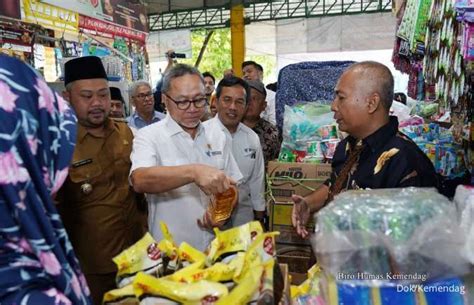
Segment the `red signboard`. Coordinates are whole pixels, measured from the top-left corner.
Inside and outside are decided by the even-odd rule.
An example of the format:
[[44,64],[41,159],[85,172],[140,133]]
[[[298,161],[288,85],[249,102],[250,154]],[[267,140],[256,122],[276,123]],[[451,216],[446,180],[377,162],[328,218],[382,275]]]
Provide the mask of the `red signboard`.
[[17,19],[21,19],[21,11],[20,0],[0,0],[0,16],[4,16]]
[[84,29],[96,31],[100,36],[100,33],[105,33],[110,35],[123,37],[139,41],[143,43],[146,41],[146,33],[138,31],[128,28],[116,25],[115,24],[106,22],[86,16],[80,15],[79,18],[79,27]]

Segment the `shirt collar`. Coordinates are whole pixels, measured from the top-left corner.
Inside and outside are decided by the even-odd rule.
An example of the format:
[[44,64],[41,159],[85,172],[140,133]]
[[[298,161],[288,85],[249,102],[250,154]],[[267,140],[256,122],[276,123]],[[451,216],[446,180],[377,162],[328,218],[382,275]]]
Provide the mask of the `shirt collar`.
[[[219,118],[217,113],[214,119],[220,127],[225,133],[230,135],[231,136],[233,135],[223,124],[221,120]],[[243,131],[243,123],[239,123],[237,127],[236,132],[233,134],[236,134],[242,131]]]
[[[167,128],[169,132],[169,135],[172,136],[176,135],[180,133],[186,133],[180,125],[171,117],[169,113],[167,113],[165,118],[163,119],[164,123]],[[196,138],[202,131],[202,127],[203,129],[202,123],[199,123],[198,128],[196,135]]]
[[[161,112],[155,111],[154,110],[153,116],[151,121],[154,122],[158,121],[164,118],[165,116],[166,115],[159,113]],[[138,119],[139,120],[143,122],[145,122],[142,117],[137,113],[139,112],[134,112],[133,115],[133,119],[136,120]]]
[[398,119],[394,116],[390,116],[388,123],[380,128],[375,132],[364,139],[363,138],[363,143],[369,147],[373,151],[375,151],[381,147],[391,138],[398,132]]
[[[80,124],[78,124],[77,138],[77,142],[80,143],[82,143],[87,135],[90,134],[85,127]],[[113,122],[110,118],[107,118],[105,124],[105,136],[103,137],[107,137],[115,130],[115,126]]]

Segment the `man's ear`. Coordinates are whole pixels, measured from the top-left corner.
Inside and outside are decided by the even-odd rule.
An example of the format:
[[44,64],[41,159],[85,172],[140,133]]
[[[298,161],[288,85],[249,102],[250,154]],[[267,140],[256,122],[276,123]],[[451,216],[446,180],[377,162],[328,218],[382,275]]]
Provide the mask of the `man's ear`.
[[67,101],[70,103],[70,92],[67,90],[63,90],[62,93],[62,97]]
[[379,107],[382,107],[379,93],[375,92],[373,93],[367,97],[368,101],[367,105],[369,114],[374,114],[372,113],[376,112]]
[[268,104],[266,100],[262,103],[262,112],[266,110]]

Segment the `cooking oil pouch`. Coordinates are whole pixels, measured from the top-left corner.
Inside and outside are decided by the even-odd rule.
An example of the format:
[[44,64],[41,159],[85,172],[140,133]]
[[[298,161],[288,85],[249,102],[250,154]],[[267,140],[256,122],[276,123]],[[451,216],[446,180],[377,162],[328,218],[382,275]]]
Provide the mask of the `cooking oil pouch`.
[[241,280],[246,273],[253,268],[270,260],[273,260],[276,255],[275,240],[275,236],[279,235],[279,232],[268,232],[257,236],[245,254],[244,264],[243,264],[241,269],[237,270],[234,277],[234,282],[240,283]]
[[245,257],[244,253],[238,253],[228,264],[226,263],[218,262],[208,268],[203,269],[204,261],[200,261],[180,270],[169,276],[169,279],[180,282],[191,283],[201,280],[206,280],[210,281],[226,283],[226,284],[231,282],[236,271],[243,263]]
[[163,264],[162,256],[157,243],[149,233],[146,233],[140,240],[130,247],[112,259],[117,266],[118,270],[116,277],[117,288],[121,288],[132,283],[135,276],[139,271],[157,276],[162,272]]
[[227,295],[217,301],[215,305],[230,305],[228,304],[237,305],[243,305],[247,304],[258,289],[261,279],[264,268],[261,264],[252,269],[243,277],[241,282]]
[[234,254],[241,251],[246,251],[249,247],[252,241],[252,239],[263,231],[263,229],[258,221],[254,221],[225,231],[221,231],[216,228],[214,229],[216,237],[211,243],[208,252],[207,264],[211,265],[215,262],[221,260],[227,256]]
[[274,272],[275,260],[271,259],[264,264],[264,269],[261,278],[261,282],[258,290],[254,294],[253,298],[256,302],[257,305],[271,305],[275,304],[274,293]]
[[178,248],[178,252],[179,260],[183,263],[181,264],[186,265],[200,261],[205,261],[206,259],[206,255],[202,252],[196,249],[187,243],[186,242],[182,242]]
[[160,222],[160,227],[163,234],[163,238],[158,244],[158,249],[161,251],[163,260],[163,275],[167,275],[172,273],[179,269],[179,263],[178,248],[175,243],[171,234],[167,226],[164,222]]
[[[211,304],[228,295],[228,290],[226,286],[222,284],[203,280],[193,283],[182,283],[163,278],[158,278],[142,273],[138,273],[133,283],[134,294],[142,301],[146,298],[151,298],[166,299],[174,301],[180,304],[192,305]],[[229,305],[233,303],[225,303]]]
[[112,290],[108,292],[104,295],[103,301],[103,305],[138,305],[140,301],[136,298],[134,293],[132,284],[127,285],[121,288]]

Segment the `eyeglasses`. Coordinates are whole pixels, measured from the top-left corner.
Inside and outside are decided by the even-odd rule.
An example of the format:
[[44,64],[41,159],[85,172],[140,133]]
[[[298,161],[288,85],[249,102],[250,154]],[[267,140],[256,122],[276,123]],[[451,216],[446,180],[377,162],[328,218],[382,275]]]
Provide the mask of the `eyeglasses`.
[[143,100],[146,98],[153,96],[153,93],[151,92],[147,93],[141,93],[134,96],[136,98]]
[[165,96],[174,102],[179,110],[186,110],[190,108],[191,103],[195,105],[193,106],[196,108],[201,108],[207,105],[207,98],[205,97],[200,97],[196,99],[192,100],[189,100],[177,101],[170,97],[168,94],[164,93],[163,93]]

